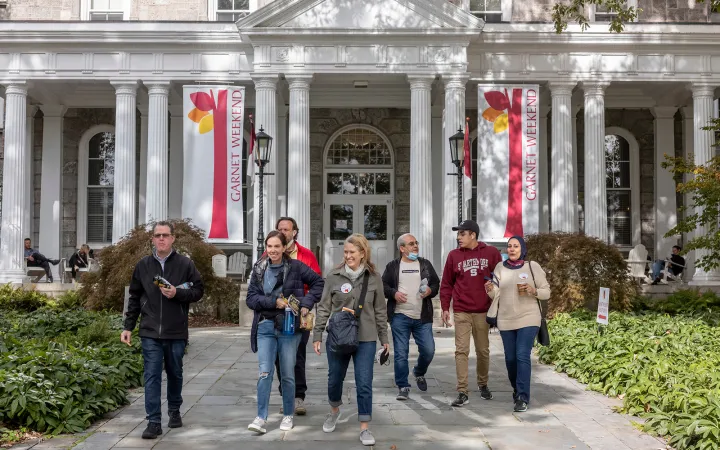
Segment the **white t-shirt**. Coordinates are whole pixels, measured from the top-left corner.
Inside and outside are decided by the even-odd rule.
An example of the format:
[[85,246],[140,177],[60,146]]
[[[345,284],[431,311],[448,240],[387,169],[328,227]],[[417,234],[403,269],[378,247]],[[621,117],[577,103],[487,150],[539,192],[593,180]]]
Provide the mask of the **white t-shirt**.
[[421,281],[420,265],[419,261],[409,262],[405,262],[401,260],[400,267],[398,291],[407,294],[407,303],[396,302],[395,313],[401,313],[413,319],[420,319],[421,315],[422,300],[418,300],[417,295],[420,287]]

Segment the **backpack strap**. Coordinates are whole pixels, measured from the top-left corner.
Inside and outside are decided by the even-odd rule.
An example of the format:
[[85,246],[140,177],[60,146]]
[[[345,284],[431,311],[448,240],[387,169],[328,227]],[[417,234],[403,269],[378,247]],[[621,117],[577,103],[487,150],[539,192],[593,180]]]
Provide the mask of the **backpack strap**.
[[368,287],[369,279],[369,271],[366,270],[364,274],[363,282],[360,296],[357,307],[355,309],[355,315],[356,319],[359,319],[361,313],[364,305]]

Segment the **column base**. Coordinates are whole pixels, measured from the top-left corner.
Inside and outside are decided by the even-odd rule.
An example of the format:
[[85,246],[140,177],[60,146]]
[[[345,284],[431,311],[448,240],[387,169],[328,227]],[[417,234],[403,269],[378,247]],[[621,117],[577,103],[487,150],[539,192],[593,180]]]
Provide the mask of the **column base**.
[[715,286],[720,287],[720,271],[714,270],[708,272],[703,270],[704,269],[697,268],[694,274],[692,280],[688,284],[691,286]]
[[0,272],[0,284],[9,284],[7,283],[16,284],[21,284],[26,280],[27,276],[25,272],[21,270],[14,270],[9,270]]

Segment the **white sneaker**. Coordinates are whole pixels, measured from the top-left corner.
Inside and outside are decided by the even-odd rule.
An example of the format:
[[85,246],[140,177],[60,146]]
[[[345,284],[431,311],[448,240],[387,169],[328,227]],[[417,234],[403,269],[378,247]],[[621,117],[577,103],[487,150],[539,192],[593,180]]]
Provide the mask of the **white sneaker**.
[[361,431],[360,435],[360,439],[361,443],[365,446],[371,446],[375,445],[376,442],[374,437],[370,431],[369,429],[366,429]]
[[252,423],[248,426],[248,430],[256,432],[261,434],[265,434],[266,432],[265,426],[266,422],[266,421],[258,417],[256,417]]
[[336,413],[332,413],[327,414],[326,419],[323,425],[323,431],[327,433],[333,432],[335,430],[337,422],[340,416],[340,410]]
[[281,422],[280,429],[282,431],[288,431],[292,429],[293,427],[293,416],[284,416]]

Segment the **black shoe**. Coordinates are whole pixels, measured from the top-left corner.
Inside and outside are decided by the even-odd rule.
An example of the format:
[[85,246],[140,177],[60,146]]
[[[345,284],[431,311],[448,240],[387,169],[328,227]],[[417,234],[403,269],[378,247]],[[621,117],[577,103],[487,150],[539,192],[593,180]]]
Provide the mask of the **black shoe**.
[[142,435],[142,439],[155,439],[160,436],[161,436],[163,432],[160,423],[150,422],[147,427],[144,431]]
[[53,283],[54,281],[52,277],[48,278],[46,278],[46,283]]
[[514,406],[514,411],[517,412],[523,412],[527,411],[528,407],[527,403],[519,399],[515,401]]
[[490,400],[493,399],[493,395],[487,386],[488,385],[482,385],[484,386],[479,386],[479,389],[481,397],[482,398],[486,400]]
[[179,411],[169,411],[169,416],[168,427],[171,428],[179,428],[183,426],[181,416]]
[[460,407],[469,404],[469,398],[467,394],[463,392],[459,392],[457,397],[451,404],[451,406]]
[[423,391],[427,391],[427,384],[426,380],[424,376],[419,376],[417,377],[416,378],[416,383],[419,390]]
[[400,388],[396,397],[396,400],[402,400],[400,401],[408,400],[410,388],[408,387],[402,387],[404,388]]
[[53,265],[58,265],[60,261],[59,259],[53,259],[48,261]]

